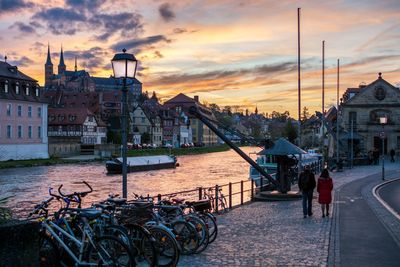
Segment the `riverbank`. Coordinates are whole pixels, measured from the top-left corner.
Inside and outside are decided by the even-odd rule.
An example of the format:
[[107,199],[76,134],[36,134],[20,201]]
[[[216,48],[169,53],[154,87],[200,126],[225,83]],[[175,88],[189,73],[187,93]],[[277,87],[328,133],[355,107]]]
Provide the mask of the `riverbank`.
[[[225,144],[223,145],[208,147],[179,148],[166,149],[166,148],[149,149],[133,150],[128,150],[127,157],[142,156],[161,155],[170,154],[170,153],[177,156],[186,155],[192,155],[219,152],[227,151],[231,148]],[[0,169],[11,168],[29,167],[38,166],[47,166],[51,165],[76,163],[97,161],[101,161],[106,159],[97,158],[93,156],[94,157],[90,157],[82,159],[77,159],[77,157],[65,158],[53,158],[43,159],[21,160],[12,160],[0,162]]]

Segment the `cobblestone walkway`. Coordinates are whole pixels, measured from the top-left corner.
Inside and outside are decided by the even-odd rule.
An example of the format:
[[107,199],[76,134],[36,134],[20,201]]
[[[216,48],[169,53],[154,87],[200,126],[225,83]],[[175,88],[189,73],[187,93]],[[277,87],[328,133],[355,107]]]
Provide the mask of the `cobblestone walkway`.
[[[313,210],[314,216],[303,220],[300,200],[285,202],[256,202],[234,209],[226,214],[218,216],[219,233],[217,239],[205,251],[198,255],[182,256],[178,266],[300,266],[327,266],[330,240],[330,234],[332,223],[335,218],[321,218],[321,211],[314,192]],[[336,189],[351,181],[380,172],[379,166],[364,166],[338,173],[332,173]],[[388,164],[387,169],[399,169],[399,163],[394,164]]]

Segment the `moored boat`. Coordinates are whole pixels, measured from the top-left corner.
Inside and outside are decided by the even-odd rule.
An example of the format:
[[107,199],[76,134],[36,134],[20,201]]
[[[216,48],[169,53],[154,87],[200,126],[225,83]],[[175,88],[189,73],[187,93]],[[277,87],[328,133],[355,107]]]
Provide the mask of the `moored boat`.
[[[127,157],[127,172],[134,172],[154,170],[170,168],[175,168],[177,165],[177,159],[175,156],[165,155],[161,155],[157,156],[149,156],[131,157]],[[107,161],[106,164],[107,174],[118,174],[122,173],[122,166],[123,158],[115,158],[115,159]]]

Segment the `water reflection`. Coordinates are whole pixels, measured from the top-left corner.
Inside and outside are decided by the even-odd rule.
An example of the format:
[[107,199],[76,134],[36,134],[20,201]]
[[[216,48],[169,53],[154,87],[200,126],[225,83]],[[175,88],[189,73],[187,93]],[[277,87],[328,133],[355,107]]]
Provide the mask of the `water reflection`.
[[[94,191],[85,198],[86,203],[97,201],[107,198],[108,194],[121,192],[122,175],[106,175],[105,163],[87,163],[83,164],[72,164],[0,170],[0,197],[10,197],[4,206],[12,208],[15,215],[21,216],[30,211],[34,205],[48,197],[48,188],[52,186],[55,190],[63,183],[63,192],[85,191],[86,187],[81,182],[86,181],[93,186]],[[149,195],[163,194],[196,188],[202,186],[212,186],[216,184],[224,184],[248,179],[249,165],[233,151],[196,155],[178,156],[179,167],[175,169],[169,169],[128,174],[128,196],[132,196],[132,192],[144,195]],[[248,153],[259,149],[251,147],[243,147],[244,152]]]

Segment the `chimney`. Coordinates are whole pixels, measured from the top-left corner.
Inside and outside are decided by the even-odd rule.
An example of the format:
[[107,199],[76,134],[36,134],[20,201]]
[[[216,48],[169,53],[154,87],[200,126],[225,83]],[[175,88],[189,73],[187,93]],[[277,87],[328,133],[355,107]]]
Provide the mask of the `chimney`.
[[199,97],[200,96],[196,95],[194,97],[195,102],[199,102]]

